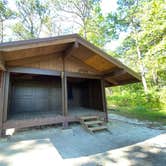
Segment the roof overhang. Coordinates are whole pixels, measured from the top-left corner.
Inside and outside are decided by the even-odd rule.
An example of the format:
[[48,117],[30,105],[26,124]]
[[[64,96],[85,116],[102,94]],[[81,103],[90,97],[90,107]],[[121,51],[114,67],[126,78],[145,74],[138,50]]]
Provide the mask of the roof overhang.
[[83,62],[87,65],[96,70],[107,82],[109,86],[114,86],[132,83],[136,82],[140,82],[141,79],[139,75],[135,72],[116,59],[112,57],[97,47],[87,41],[76,34],[70,35],[45,38],[28,40],[20,41],[9,42],[0,44],[0,70],[4,70],[9,67],[13,66],[17,66],[18,64],[30,62],[32,58],[38,60],[43,57],[46,58],[52,54],[56,54],[66,56],[73,56],[77,58]]

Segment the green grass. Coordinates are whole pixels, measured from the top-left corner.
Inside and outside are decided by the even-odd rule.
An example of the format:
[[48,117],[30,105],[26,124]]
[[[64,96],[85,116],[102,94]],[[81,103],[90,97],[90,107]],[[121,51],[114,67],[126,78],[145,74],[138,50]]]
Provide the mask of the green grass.
[[134,104],[130,102],[126,102],[124,103],[120,102],[120,99],[115,97],[116,98],[112,97],[111,98],[107,98],[108,106],[108,110],[113,113],[119,114],[124,116],[132,118],[136,118],[140,120],[146,120],[154,122],[160,122],[162,124],[166,125],[166,111],[165,109],[161,109],[153,106],[154,107],[148,106],[151,104],[147,103],[144,103],[142,104],[138,102],[139,103]]
[[166,125],[166,111],[163,110],[159,111],[140,111],[133,109],[130,108],[130,109],[126,107],[116,107],[115,109],[115,107],[112,109],[111,110],[109,106],[109,111],[110,113],[114,113],[122,115],[127,117],[134,118],[141,120],[145,120],[143,121],[147,120],[153,122],[160,122],[162,124]]

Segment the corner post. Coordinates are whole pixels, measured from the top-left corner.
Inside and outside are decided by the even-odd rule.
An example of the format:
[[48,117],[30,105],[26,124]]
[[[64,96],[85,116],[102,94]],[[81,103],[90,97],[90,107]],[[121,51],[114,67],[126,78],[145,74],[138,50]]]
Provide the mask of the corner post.
[[1,70],[0,73],[0,137],[2,137],[3,130],[2,132],[3,128],[2,130],[3,120],[3,102],[4,90],[3,86],[4,88],[3,84],[4,86],[3,81],[4,83],[4,74]]
[[105,114],[105,121],[108,122],[108,118],[107,105],[106,97],[105,88],[105,84],[104,79],[101,79],[101,85],[102,99],[102,103],[103,111]]
[[3,128],[3,124],[7,119],[8,103],[9,89],[9,85],[10,73],[8,72],[0,72],[0,136],[3,136],[5,132],[4,132]]

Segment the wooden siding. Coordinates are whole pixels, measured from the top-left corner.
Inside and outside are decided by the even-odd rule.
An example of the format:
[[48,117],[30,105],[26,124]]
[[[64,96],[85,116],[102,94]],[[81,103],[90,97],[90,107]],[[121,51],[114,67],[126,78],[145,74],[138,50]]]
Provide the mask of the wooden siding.
[[61,87],[60,78],[48,77],[34,77],[31,75],[21,75],[18,77],[15,76],[12,80],[11,84],[11,92],[12,92],[10,96],[11,101],[10,104],[10,110],[9,114],[32,112],[32,114],[36,112],[43,112],[54,111],[60,114],[61,114],[62,105],[60,104],[62,103],[61,98]]
[[72,56],[68,57],[65,59],[65,71],[70,72],[86,73],[93,74],[98,74],[98,71],[91,67],[85,64],[80,60],[79,59]]
[[[28,60],[23,63],[19,63],[19,61],[14,61],[8,62],[8,67],[23,67],[30,68],[43,69],[50,70],[63,71],[63,58],[62,54],[56,55],[49,55],[44,57],[44,58],[40,56],[39,58],[37,57],[31,60],[27,59]],[[84,63],[80,60],[79,59],[74,57],[75,56],[70,56],[66,58],[65,59],[65,69],[64,69],[66,72],[81,73],[96,75],[100,72],[98,71],[92,67]]]
[[[102,100],[101,89],[100,80],[87,80],[81,81],[81,79],[73,78],[75,79],[72,79],[72,82],[70,81],[68,81],[68,103],[69,107],[83,107],[90,108],[98,110],[103,110],[102,107]],[[70,80],[71,78],[69,79]]]
[[58,45],[54,46],[56,45],[49,46],[32,48],[19,50],[15,51],[11,51],[5,52],[3,53],[4,57],[5,60],[8,61],[23,59],[29,57],[39,56],[44,55],[46,56],[50,54],[55,54],[55,53],[64,51],[67,47],[68,49],[68,44],[64,44],[62,45]]
[[37,62],[26,64],[25,64],[21,67],[29,67],[33,68],[44,69],[53,70],[62,71],[63,67],[62,59],[61,56],[52,56],[48,57],[49,58],[42,60],[44,59],[41,59]]

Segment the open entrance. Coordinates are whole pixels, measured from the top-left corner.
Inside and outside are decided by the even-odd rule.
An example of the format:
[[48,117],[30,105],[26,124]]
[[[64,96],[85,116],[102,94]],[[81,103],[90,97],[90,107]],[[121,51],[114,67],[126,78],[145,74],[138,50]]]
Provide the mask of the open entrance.
[[42,118],[51,116],[56,115],[60,115],[62,114],[61,89],[61,78],[57,76],[45,76],[41,75],[25,74],[11,73],[10,81],[9,100],[8,119],[12,119],[16,120],[23,119],[31,119]]
[[67,79],[68,97],[68,115],[76,116],[80,117],[79,116],[89,115],[87,116],[94,115],[98,115],[103,114],[102,94],[101,91],[101,81],[96,79],[92,79],[78,78],[68,77]]

